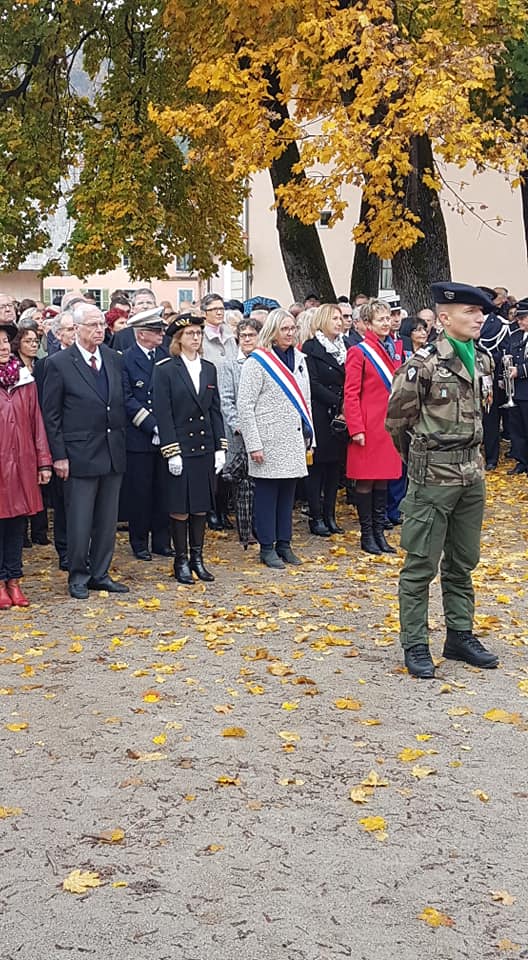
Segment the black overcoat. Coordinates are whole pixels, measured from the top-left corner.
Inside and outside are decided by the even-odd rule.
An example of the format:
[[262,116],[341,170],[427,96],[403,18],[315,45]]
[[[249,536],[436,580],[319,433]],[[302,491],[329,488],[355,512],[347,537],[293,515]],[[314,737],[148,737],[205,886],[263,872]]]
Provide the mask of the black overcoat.
[[343,394],[345,377],[344,365],[339,364],[334,356],[328,352],[315,337],[304,343],[302,350],[305,355],[310,379],[312,411],[315,429],[316,445],[314,453],[314,462],[322,463],[336,461],[344,458],[346,447],[346,433],[338,436],[330,429],[331,420],[342,411]]

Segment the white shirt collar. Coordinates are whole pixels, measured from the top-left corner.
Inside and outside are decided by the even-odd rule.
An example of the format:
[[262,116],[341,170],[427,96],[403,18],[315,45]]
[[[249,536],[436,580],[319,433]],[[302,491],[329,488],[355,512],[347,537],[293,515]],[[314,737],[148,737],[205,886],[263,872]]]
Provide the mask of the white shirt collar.
[[99,370],[102,364],[102,359],[100,351],[98,345],[94,351],[88,351],[76,340],[76,345],[84,361],[91,367],[90,358],[95,355],[97,367]]
[[137,341],[136,342],[136,343],[140,350],[144,353],[146,357],[150,360],[149,353],[151,353],[155,354],[155,348],[151,348],[150,350],[144,347]]

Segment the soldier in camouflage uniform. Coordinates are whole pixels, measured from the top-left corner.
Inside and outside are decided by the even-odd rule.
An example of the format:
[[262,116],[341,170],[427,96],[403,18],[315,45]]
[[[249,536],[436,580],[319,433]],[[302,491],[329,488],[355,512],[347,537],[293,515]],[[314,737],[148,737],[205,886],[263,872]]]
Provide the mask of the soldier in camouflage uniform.
[[487,296],[476,287],[448,282],[432,284],[437,313],[444,329],[436,341],[418,350],[394,375],[386,422],[386,427],[408,468],[409,488],[401,506],[404,518],[400,545],[408,552],[401,571],[399,588],[401,639],[408,673],[421,678],[434,678],[434,665],[430,655],[428,637],[428,603],[429,587],[440,565],[442,594],[447,633],[443,656],[486,668],[497,667],[498,658],[485,649],[473,633],[474,599],[471,572],[479,561],[480,536],[485,498],[483,460],[479,449],[482,439],[482,411],[492,401],[493,361],[475,345],[486,313],[491,309]]

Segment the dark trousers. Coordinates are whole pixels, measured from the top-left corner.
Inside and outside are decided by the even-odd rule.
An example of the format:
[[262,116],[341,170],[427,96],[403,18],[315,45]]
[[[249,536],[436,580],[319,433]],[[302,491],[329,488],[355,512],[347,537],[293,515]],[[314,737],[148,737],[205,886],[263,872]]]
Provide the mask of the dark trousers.
[[63,561],[67,559],[67,539],[66,520],[64,490],[65,482],[54,475],[51,480],[49,487],[51,505],[53,510],[53,527],[54,545],[59,558]]
[[123,482],[123,497],[129,528],[129,539],[132,550],[136,552],[148,549],[150,531],[152,535],[152,550],[157,553],[169,547],[169,519],[167,511],[162,509],[167,500],[165,491],[167,476],[166,464],[159,451],[149,452],[135,452],[127,451],[127,469]]
[[296,483],[296,478],[278,479],[253,478],[255,483],[253,520],[256,537],[261,546],[270,546],[278,542],[290,543],[292,534],[292,520]]
[[387,492],[387,505],[386,512],[389,520],[394,521],[400,519],[400,505],[401,501],[405,495],[407,487],[407,468],[403,464],[401,477],[397,479],[388,481]]
[[106,475],[94,477],[70,477],[65,484],[65,496],[69,575],[69,584],[86,585],[91,578],[98,580],[107,575],[114,551],[120,489],[123,474],[110,473]]
[[325,517],[334,517],[341,465],[341,460],[322,463],[313,463],[308,470],[308,477],[306,481],[306,487],[311,519],[321,519],[322,514]]
[[528,401],[523,401],[515,400],[516,406],[508,409],[509,419],[509,426],[513,455],[522,466],[528,467]]
[[0,581],[7,581],[11,579],[19,579],[22,575],[22,554],[24,533],[26,522],[26,517],[4,518],[0,519]]
[[504,402],[504,396],[501,392],[498,398],[496,395],[490,408],[489,412],[484,411],[483,416],[483,434],[485,457],[486,463],[497,464],[499,459],[500,435],[501,403]]

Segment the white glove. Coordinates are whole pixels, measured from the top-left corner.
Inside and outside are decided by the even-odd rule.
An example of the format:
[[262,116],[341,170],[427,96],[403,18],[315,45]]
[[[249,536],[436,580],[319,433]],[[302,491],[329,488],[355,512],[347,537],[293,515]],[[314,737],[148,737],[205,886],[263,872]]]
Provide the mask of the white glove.
[[225,465],[226,459],[226,454],[224,450],[219,450],[215,452],[215,474],[219,474],[222,470]]
[[183,461],[181,455],[176,455],[169,458],[168,463],[169,472],[175,476],[180,476],[183,470]]
[[157,426],[155,426],[152,435],[151,441],[152,445],[159,446],[160,444],[160,440],[159,431]]

